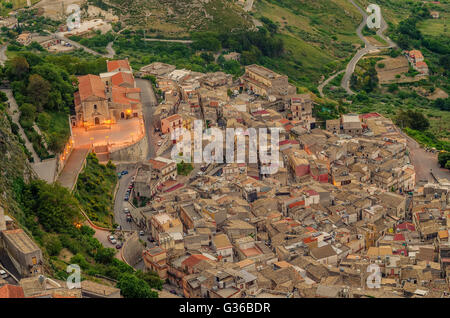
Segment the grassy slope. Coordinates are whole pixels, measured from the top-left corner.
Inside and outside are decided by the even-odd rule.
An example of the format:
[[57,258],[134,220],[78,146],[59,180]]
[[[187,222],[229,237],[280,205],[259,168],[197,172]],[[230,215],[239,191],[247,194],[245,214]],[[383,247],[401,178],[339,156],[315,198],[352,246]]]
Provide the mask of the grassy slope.
[[[250,28],[252,25],[249,15],[244,12],[240,6],[233,1],[223,0],[211,0],[207,2],[199,0],[187,0],[183,1],[173,0],[162,0],[158,1],[154,0],[109,0],[115,11],[126,24],[141,28],[146,27],[150,32],[150,34],[155,34],[176,37],[188,36],[190,31],[201,30],[231,30],[237,28]],[[103,0],[95,0],[94,3],[97,4]]]
[[320,0],[312,2],[305,0],[297,1],[289,0],[285,1],[265,0],[256,1],[256,7],[255,18],[266,17],[278,24],[287,50],[292,58],[292,63],[280,63],[276,69],[290,75],[295,80],[304,77],[309,77],[312,83],[317,83],[321,75],[343,67],[343,63],[354,53],[355,48],[352,44],[358,45],[362,44],[355,32],[357,25],[361,22],[361,17],[357,10],[346,0]]

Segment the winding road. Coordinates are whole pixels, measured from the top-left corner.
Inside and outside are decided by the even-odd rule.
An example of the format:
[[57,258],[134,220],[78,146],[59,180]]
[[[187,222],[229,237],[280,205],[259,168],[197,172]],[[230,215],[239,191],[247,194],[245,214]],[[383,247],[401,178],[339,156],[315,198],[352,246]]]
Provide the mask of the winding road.
[[329,78],[323,82],[318,86],[319,93],[321,97],[324,97],[323,88],[332,80],[337,76],[343,72],[345,72],[341,82],[341,85],[349,95],[355,94],[350,88],[350,80],[352,75],[359,60],[365,55],[369,53],[375,52],[381,49],[384,49],[396,47],[396,44],[388,37],[383,34],[388,29],[388,25],[382,16],[381,19],[380,29],[377,30],[376,34],[382,38],[389,45],[381,46],[377,46],[372,44],[363,36],[362,31],[365,26],[368,17],[367,13],[358,6],[353,0],[348,0],[356,7],[363,17],[362,21],[356,30],[358,36],[364,44],[364,47],[357,51],[356,53],[347,65],[345,70],[342,70],[334,74]]
[[318,90],[321,97],[324,97],[323,90],[323,88],[329,84],[333,79],[344,72],[346,70],[342,70],[334,74],[330,77],[324,81],[320,84],[319,83]]
[[382,16],[381,21],[380,29],[375,33],[379,36],[389,44],[386,46],[377,46],[373,45],[363,36],[362,31],[365,26],[368,17],[367,13],[358,6],[353,0],[349,0],[358,10],[363,16],[363,20],[356,30],[358,37],[365,43],[365,47],[357,51],[357,52],[347,65],[341,84],[341,85],[349,95],[355,94],[350,88],[350,79],[359,60],[365,55],[372,52],[375,52],[381,49],[385,49],[389,48],[396,47],[396,44],[387,37],[382,34],[387,30],[388,26],[386,22]]

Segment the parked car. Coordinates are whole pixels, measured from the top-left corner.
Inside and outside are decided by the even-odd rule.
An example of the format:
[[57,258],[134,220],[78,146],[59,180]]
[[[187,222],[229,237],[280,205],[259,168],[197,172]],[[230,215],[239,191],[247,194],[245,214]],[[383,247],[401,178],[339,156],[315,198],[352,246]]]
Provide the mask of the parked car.
[[162,139],[166,139],[167,137],[167,135],[165,134],[161,136]]
[[129,196],[125,196],[124,199],[124,201],[128,201],[129,200]]
[[129,174],[128,173],[128,171],[126,170],[124,170],[120,173],[123,175]]
[[116,249],[121,249],[123,245],[123,243],[121,242],[116,245]]
[[7,272],[3,270],[0,270],[0,277],[4,279],[8,277],[9,276]]
[[144,236],[145,235],[144,231],[140,231],[139,234],[140,236]]
[[113,235],[109,236],[108,238],[111,244],[115,245],[117,242],[117,241]]
[[157,144],[159,146],[163,145],[162,144],[162,141],[158,141]]
[[124,213],[129,214],[130,212],[129,208],[124,208],[123,211]]

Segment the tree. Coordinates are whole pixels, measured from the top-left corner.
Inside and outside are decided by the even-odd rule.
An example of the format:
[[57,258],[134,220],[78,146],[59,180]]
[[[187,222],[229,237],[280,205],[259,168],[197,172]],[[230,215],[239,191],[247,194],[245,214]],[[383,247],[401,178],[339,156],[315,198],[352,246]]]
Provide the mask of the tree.
[[438,156],[438,161],[441,167],[450,168],[448,167],[450,160],[450,152],[441,152]]
[[158,292],[152,291],[150,287],[144,280],[140,279],[133,274],[125,273],[120,278],[117,284],[117,288],[121,289],[121,294],[126,298],[158,298]]
[[51,88],[50,83],[41,76],[37,74],[34,74],[29,77],[29,83],[27,87],[27,93],[30,100],[34,101],[39,111],[43,111],[43,106],[47,104],[49,100],[49,96]]
[[25,57],[21,56],[15,56],[11,61],[10,68],[9,66],[9,71],[13,78],[22,79],[26,73],[27,74],[29,71],[29,65]]
[[444,98],[439,98],[434,101],[434,106],[442,110],[449,111],[450,111],[450,98],[442,99]]
[[63,247],[61,242],[57,235],[53,235],[48,237],[47,238],[44,243],[45,243],[46,250],[47,250],[50,256],[55,256],[59,254]]
[[39,113],[38,117],[37,118],[37,122],[40,127],[44,130],[48,130],[50,126],[51,122],[51,117],[48,113],[42,112],[44,113]]
[[95,257],[96,262],[107,264],[111,263],[116,253],[115,249],[111,248],[105,248],[101,247],[103,248],[98,249],[96,254]]
[[396,117],[395,120],[397,124],[398,125],[402,127],[407,127],[415,130],[424,131],[430,126],[429,120],[426,118],[424,114],[419,111],[411,110],[406,110],[408,111],[401,110]]
[[160,278],[156,272],[150,271],[145,272],[145,273],[140,270],[136,271],[136,276],[141,279],[147,282],[151,288],[155,289],[162,290],[163,285],[164,281],[160,279]]
[[34,121],[36,117],[36,108],[34,105],[27,103],[23,104],[22,104],[19,109],[21,113],[21,118],[22,118],[29,121],[34,122]]
[[42,180],[32,180],[29,184],[24,186],[22,203],[25,205],[24,211],[26,215],[37,219],[37,220],[47,232],[65,233],[75,227],[73,225],[79,215],[78,203],[67,189],[58,184],[49,184]]

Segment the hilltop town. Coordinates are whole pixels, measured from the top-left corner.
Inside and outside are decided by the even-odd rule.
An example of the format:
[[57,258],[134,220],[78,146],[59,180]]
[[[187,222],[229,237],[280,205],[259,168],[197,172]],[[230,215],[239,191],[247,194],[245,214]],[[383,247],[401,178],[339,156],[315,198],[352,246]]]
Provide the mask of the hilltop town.
[[[153,76],[162,101],[153,111],[150,142],[155,154],[150,160],[145,156],[130,164],[123,184],[127,189],[124,199],[119,196],[119,214],[126,214],[126,223],[132,223],[137,232],[125,238],[125,259],[130,265],[157,272],[160,278],[168,282],[165,288],[173,294],[190,298],[279,297],[445,297],[449,294],[448,268],[450,248],[448,226],[449,180],[427,170],[428,180],[418,180],[406,138],[390,120],[377,113],[342,115],[340,119],[328,120],[320,129],[312,113],[314,98],[309,94],[298,94],[287,78],[259,65],[247,65],[244,76],[236,80],[222,72],[206,74],[177,69],[171,65],[155,62],[134,73],[139,77]],[[279,166],[275,175],[261,175],[261,163],[192,164],[192,170],[184,176],[184,164],[171,160],[170,149],[178,141],[170,136],[178,128],[191,129],[194,120],[203,120],[208,127],[229,128],[276,127],[280,129]],[[126,60],[108,61],[108,73],[99,76],[89,75],[79,78],[79,90],[76,94],[73,128],[81,127],[85,133],[108,133],[142,117],[142,107],[132,70]],[[34,277],[42,271],[39,248],[20,230],[13,229],[7,218],[3,223],[3,244],[16,261],[15,265],[22,275]],[[119,151],[107,145],[94,144],[90,149],[105,163]],[[381,274],[379,280],[371,280],[374,264]],[[81,289],[83,296],[95,287],[86,283]],[[30,292],[21,280],[20,286],[26,293]],[[110,287],[110,298],[119,293]],[[117,239],[109,237],[107,244],[113,244]],[[29,263],[32,269],[29,274],[26,269]]]
[[[251,298],[449,298],[450,291],[450,172],[438,160],[438,149],[421,145],[385,114],[377,111],[352,113],[349,90],[344,108],[312,90],[296,85],[291,77],[255,62],[239,64],[245,53],[224,49],[219,57],[226,62],[237,63],[241,75],[229,74],[218,66],[213,71],[201,72],[177,66],[153,57],[137,62],[115,53],[109,41],[106,54],[100,53],[64,36],[64,31],[78,36],[112,27],[99,19],[80,31],[63,29],[45,36],[23,31],[15,40],[30,71],[26,81],[10,69],[18,70],[20,54],[5,64],[2,91],[5,106],[7,134],[0,123],[0,147],[14,143],[21,146],[19,156],[6,148],[4,161],[27,161],[19,176],[6,185],[14,194],[15,204],[0,206],[0,298]],[[32,45],[40,47],[45,54],[92,54],[107,66],[97,73],[92,59],[82,72],[64,73],[58,87],[70,87],[61,96],[61,103],[73,101],[63,119],[68,126],[68,136],[57,152],[46,145],[49,140],[36,124],[44,111],[38,109],[29,127],[22,116],[34,90],[27,84],[37,68],[42,75],[39,89],[44,90],[51,65],[64,64],[64,60],[45,60],[46,67],[33,60]],[[429,79],[434,68],[418,49],[409,49],[383,66],[386,83],[398,85],[407,77],[412,82]],[[220,156],[217,148],[210,147],[217,139],[210,131],[219,132],[233,141],[230,158],[226,148]],[[69,285],[72,265],[80,269],[83,280],[75,287]],[[252,139],[253,130],[267,129],[268,143]],[[52,188],[67,200],[67,207],[60,209],[61,202],[51,196]],[[57,211],[49,216],[32,212],[49,206]],[[205,160],[194,163],[199,146]],[[202,123],[200,140],[195,140],[197,123]],[[41,136],[40,143],[30,137],[30,129]],[[263,161],[264,154],[275,158],[274,162]],[[397,60],[404,64],[394,71]],[[248,1],[237,1],[246,9]],[[72,64],[83,64],[82,57]],[[237,135],[227,136],[231,128]],[[14,173],[5,169],[5,175]]]

